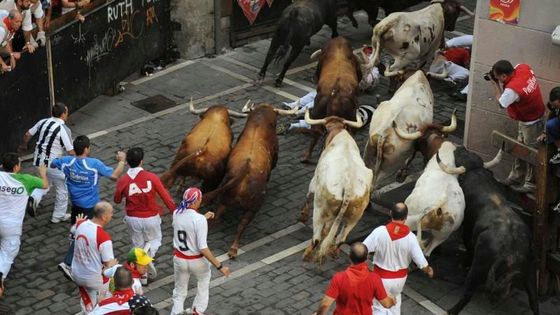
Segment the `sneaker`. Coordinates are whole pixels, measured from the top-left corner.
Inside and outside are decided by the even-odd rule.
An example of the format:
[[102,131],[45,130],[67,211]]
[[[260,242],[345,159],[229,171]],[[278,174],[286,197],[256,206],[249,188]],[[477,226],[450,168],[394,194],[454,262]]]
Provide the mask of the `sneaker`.
[[153,262],[152,262],[148,264],[148,270],[147,277],[150,279],[155,279],[157,276],[157,270]]
[[559,151],[548,161],[552,164],[560,164],[560,151]]
[[52,217],[50,221],[55,224],[62,222],[66,222],[66,221],[70,220],[71,216],[69,213],[66,213],[62,218],[58,218]]
[[36,217],[37,213],[37,206],[38,206],[33,197],[29,196],[26,209],[27,214],[32,217]]
[[66,278],[71,281],[74,282],[74,280],[71,274],[71,267],[69,266],[64,262],[63,262],[59,264],[58,265],[58,269],[64,274],[65,278]]
[[517,186],[511,186],[511,189],[519,193],[530,193],[535,191],[536,187],[534,184],[530,183],[525,183],[525,184]]

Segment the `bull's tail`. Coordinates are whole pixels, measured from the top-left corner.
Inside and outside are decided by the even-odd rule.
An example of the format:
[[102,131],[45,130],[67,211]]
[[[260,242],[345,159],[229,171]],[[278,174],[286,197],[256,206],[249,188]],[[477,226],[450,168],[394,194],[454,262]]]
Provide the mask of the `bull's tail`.
[[273,58],[274,62],[277,63],[283,59],[288,53],[290,49],[290,44],[292,40],[294,33],[294,25],[296,22],[298,15],[298,10],[292,10],[289,16],[288,21],[284,21],[278,28],[276,32],[275,36],[280,44]]
[[161,180],[164,185],[168,189],[172,187],[175,181],[177,176],[176,172],[181,166],[195,158],[201,155],[206,151],[207,147],[205,142],[205,145],[196,151],[184,157],[178,161],[174,161],[172,167],[161,176]]
[[342,194],[342,201],[340,206],[338,210],[338,213],[332,225],[330,230],[325,238],[321,243],[318,253],[318,258],[321,262],[328,253],[330,249],[339,244],[333,244],[336,236],[341,225],[345,214],[348,208],[350,201],[348,194],[343,189]]
[[230,178],[226,181],[221,183],[220,186],[213,191],[204,194],[203,203],[205,205],[211,204],[214,200],[217,197],[227,190],[230,189],[236,185],[249,173],[250,159],[247,159],[245,163],[241,169],[236,176]]
[[486,285],[487,294],[490,301],[495,302],[502,300],[508,296],[509,296],[513,282],[515,276],[521,272],[512,270],[513,262],[513,258],[512,254],[507,256],[502,256],[493,263],[488,273]]

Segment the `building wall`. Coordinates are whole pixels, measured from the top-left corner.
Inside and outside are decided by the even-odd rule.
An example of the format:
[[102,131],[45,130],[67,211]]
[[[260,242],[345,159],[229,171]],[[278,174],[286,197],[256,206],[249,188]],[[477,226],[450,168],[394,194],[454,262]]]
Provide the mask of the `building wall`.
[[[465,134],[465,143],[468,148],[478,153],[484,158],[491,158],[498,150],[492,146],[490,137],[492,130],[497,130],[515,138],[517,134],[517,123],[508,118],[504,110],[501,110],[495,102],[494,91],[491,84],[483,79],[483,74],[489,71],[491,67],[497,60],[506,59],[513,64],[524,63],[529,64],[535,72],[546,103],[549,92],[554,86],[560,86],[560,46],[553,46],[551,40],[551,33],[560,22],[560,0],[521,0],[520,16],[518,25],[508,25],[489,20],[489,0],[478,0],[477,7],[474,33],[475,37],[471,64],[470,89],[468,98]],[[498,176],[505,176],[509,167],[508,163],[504,163],[496,170]],[[511,162],[510,157],[505,158]]]
[[181,31],[174,32],[174,38],[183,59],[190,59],[200,57],[206,55],[215,53],[214,14],[214,0],[171,0],[171,20],[181,24]]

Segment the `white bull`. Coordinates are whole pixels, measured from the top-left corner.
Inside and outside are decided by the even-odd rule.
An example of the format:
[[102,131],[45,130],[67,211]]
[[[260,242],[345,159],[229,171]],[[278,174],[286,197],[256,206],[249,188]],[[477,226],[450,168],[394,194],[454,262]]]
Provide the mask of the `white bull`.
[[465,201],[463,192],[458,182],[457,176],[465,171],[464,167],[459,168],[455,168],[455,163],[454,152],[456,148],[450,141],[444,141],[437,153],[445,165],[451,166],[446,169],[449,173],[445,171],[438,165],[437,156],[433,156],[428,163],[424,171],[417,181],[415,186],[412,192],[405,201],[409,211],[406,223],[412,230],[416,230],[419,242],[423,245],[422,236],[422,231],[428,230],[431,231],[433,237],[423,250],[425,255],[429,256],[434,249],[448,238],[453,232],[459,228],[463,220],[465,207]]
[[326,127],[328,134],[325,145],[317,164],[314,175],[310,183],[305,204],[301,213],[301,218],[303,222],[307,221],[310,201],[313,200],[313,237],[311,243],[304,253],[304,260],[312,260],[317,246],[319,246],[315,256],[315,260],[322,262],[327,254],[334,253],[337,247],[345,241],[348,235],[358,222],[369,202],[373,172],[367,168],[361,158],[359,149],[353,137],[344,129],[344,125],[358,129],[363,123],[358,115],[357,122],[347,121],[335,116],[323,119],[313,120],[309,118],[309,112],[306,112],[305,117],[306,122],[311,125],[322,124]]
[[426,63],[431,62],[437,49],[443,46],[444,29],[450,31],[454,30],[456,21],[461,11],[473,16],[473,13],[454,0],[438,0],[421,10],[410,12],[396,12],[389,15],[377,24],[373,29],[372,44],[375,49],[375,55],[368,65],[369,70],[379,63],[381,47],[395,59],[394,63],[389,66],[385,72],[385,76],[393,76],[408,70],[417,70],[422,68]]
[[375,111],[370,123],[369,136],[364,152],[364,159],[366,166],[373,170],[374,176],[372,182],[372,189],[376,188],[378,182],[394,174],[404,165],[407,158],[411,157],[414,150],[414,140],[402,138],[394,131],[393,122],[409,133],[414,133],[424,126],[432,123],[434,98],[428,81],[422,71],[418,71],[407,79],[390,100],[382,102]]

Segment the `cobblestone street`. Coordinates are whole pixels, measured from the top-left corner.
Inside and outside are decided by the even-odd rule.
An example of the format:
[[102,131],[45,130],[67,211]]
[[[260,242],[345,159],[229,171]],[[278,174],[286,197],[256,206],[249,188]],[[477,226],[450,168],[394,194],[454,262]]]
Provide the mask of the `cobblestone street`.
[[[133,76],[128,80],[125,91],[113,97],[101,96],[71,116],[69,124],[74,136],[89,134],[93,143],[91,155],[115,167],[114,152],[137,146],[145,148],[144,168],[161,175],[168,168],[184,136],[199,119],[189,112],[187,103],[191,96],[198,108],[221,103],[240,110],[246,101],[265,102],[280,106],[282,102],[291,101],[314,89],[313,79],[315,64],[309,61],[310,55],[330,38],[330,30],[325,27],[292,65],[281,88],[272,86],[278,67],[270,66],[263,86],[255,86],[253,81],[263,62],[270,40],[257,41],[223,55],[191,61],[181,61],[150,77]],[[271,174],[265,203],[245,232],[239,256],[234,260],[228,260],[226,252],[231,244],[238,225],[240,212],[227,209],[220,224],[209,228],[208,245],[233,272],[227,280],[213,269],[208,314],[263,314],[311,314],[316,310],[333,274],[344,269],[349,264],[343,252],[337,259],[329,258],[323,266],[303,262],[302,254],[312,235],[311,220],[304,224],[297,221],[316,165],[300,164],[300,159],[310,140],[305,134],[289,133],[278,136],[280,144],[278,164]],[[77,287],[65,279],[55,266],[62,261],[68,246],[68,224],[53,224],[49,222],[54,200],[51,192],[41,205],[39,217],[25,219],[21,250],[6,281],[6,300],[18,314],[77,314],[80,310]],[[402,314],[441,314],[459,300],[467,270],[462,266],[463,243],[454,237],[429,259],[437,276],[431,280],[416,270],[410,274],[403,299]],[[147,296],[163,314],[169,314],[173,289],[172,230],[170,214],[162,217],[163,243],[156,258],[159,278],[147,286]],[[490,304],[482,292],[478,293],[461,314],[471,315],[492,314],[530,314],[527,295],[524,290],[516,289],[508,299],[498,304]],[[435,122],[446,122],[456,107],[460,126],[451,139],[461,143],[465,118],[465,103],[453,100],[447,93],[456,91],[449,84],[432,81],[432,88],[435,96],[434,117]],[[116,258],[124,262],[131,243],[123,219],[123,204],[115,206],[116,212],[108,230],[113,239]],[[339,33],[349,39],[354,48],[370,42],[371,31],[364,13],[356,14],[360,29],[354,29],[346,18],[339,20]],[[388,220],[378,212],[370,211],[365,214],[348,239],[361,240],[377,226]],[[404,200],[416,180],[413,174],[405,185],[392,184],[383,188],[383,204]],[[131,104],[159,94],[178,104],[152,114]],[[383,79],[381,84],[370,94],[360,96],[360,104],[377,104],[379,99],[388,99],[387,80]],[[469,16],[460,18],[455,32],[445,34],[449,38],[463,33],[472,34],[473,20]],[[560,299],[541,300],[541,315],[560,314]],[[101,188],[101,198],[112,201],[115,183],[103,178]],[[367,130],[360,130],[355,138],[363,152]],[[418,176],[423,167],[421,158],[417,157],[410,171]],[[244,125],[243,119],[236,119],[232,127],[236,139]],[[471,9],[475,8],[476,0],[462,1]],[[189,307],[193,300],[192,289],[185,305]],[[319,144],[312,157],[316,161],[319,155]],[[175,200],[180,200],[180,194],[172,190]],[[30,171],[30,164],[26,161],[25,168]]]

